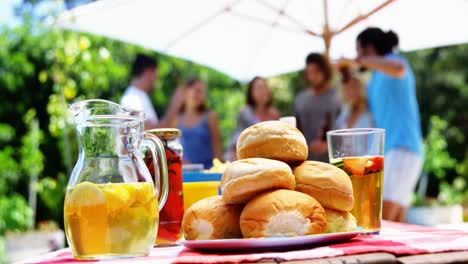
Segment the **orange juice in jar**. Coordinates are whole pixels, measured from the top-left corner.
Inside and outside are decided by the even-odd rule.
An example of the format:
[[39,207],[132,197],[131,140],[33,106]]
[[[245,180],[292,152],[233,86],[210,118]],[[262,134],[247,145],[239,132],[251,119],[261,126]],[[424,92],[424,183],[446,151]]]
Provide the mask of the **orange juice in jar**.
[[66,194],[64,212],[65,230],[75,257],[82,259],[107,256],[111,257],[115,255],[138,256],[146,254],[156,237],[158,225],[158,202],[156,198],[154,186],[149,182],[135,183],[118,183],[96,184],[89,182],[83,182],[68,189]]

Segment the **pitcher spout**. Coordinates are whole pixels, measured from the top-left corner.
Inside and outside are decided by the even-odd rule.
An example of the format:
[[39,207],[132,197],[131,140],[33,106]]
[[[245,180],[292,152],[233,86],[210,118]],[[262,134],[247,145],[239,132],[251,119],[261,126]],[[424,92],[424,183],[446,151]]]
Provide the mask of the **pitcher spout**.
[[96,115],[116,115],[125,114],[129,112],[129,110],[127,110],[120,105],[116,103],[110,101],[99,99],[91,99],[77,102],[69,106],[69,112],[74,118],[75,124],[81,120],[86,120],[88,117]]

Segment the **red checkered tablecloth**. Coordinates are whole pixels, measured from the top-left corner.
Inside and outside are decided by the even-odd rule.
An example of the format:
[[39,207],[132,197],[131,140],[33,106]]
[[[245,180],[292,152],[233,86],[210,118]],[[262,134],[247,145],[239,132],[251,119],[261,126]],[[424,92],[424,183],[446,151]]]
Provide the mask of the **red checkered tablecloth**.
[[[464,232],[459,230],[439,229],[384,221],[382,230],[380,235],[364,236],[359,236],[347,242],[332,245],[316,247],[310,247],[296,250],[277,252],[279,251],[261,252],[229,253],[204,253],[191,250],[182,246],[162,248],[154,248],[151,252],[149,256],[140,258],[93,261],[88,261],[91,263],[103,262],[120,263],[230,263],[253,262],[259,261],[264,259],[291,260],[311,259],[368,253],[377,252],[386,252],[397,256],[406,255],[412,255],[453,251],[461,251],[468,250],[468,232]],[[33,259],[27,261],[24,263],[79,263],[73,257],[69,249],[64,249]]]

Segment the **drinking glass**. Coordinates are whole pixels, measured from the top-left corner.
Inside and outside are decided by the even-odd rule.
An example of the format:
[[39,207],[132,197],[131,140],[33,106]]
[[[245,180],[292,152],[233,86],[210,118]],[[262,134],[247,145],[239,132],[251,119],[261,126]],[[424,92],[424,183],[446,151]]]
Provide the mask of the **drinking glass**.
[[327,138],[330,163],[344,170],[349,176],[352,182],[354,198],[354,207],[351,213],[355,216],[358,226],[362,227],[365,233],[374,234],[380,231],[382,215],[382,198],[384,159],[384,146],[385,130],[376,128],[364,128],[360,129],[347,129],[335,130],[327,132]]

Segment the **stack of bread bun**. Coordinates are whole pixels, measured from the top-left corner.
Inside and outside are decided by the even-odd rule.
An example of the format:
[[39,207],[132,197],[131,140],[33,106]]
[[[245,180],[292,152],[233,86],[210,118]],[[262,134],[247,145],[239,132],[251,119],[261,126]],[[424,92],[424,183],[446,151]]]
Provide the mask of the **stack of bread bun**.
[[267,121],[251,126],[242,132],[237,143],[237,155],[240,160],[233,162],[226,169],[221,180],[222,195],[208,198],[198,201],[187,210],[183,219],[182,227],[187,240],[270,237],[275,236],[299,236],[326,233],[353,231],[356,229],[356,221],[349,211],[354,205],[352,184],[346,172],[328,163],[307,161],[308,147],[305,138],[299,130],[289,124],[278,121]]

